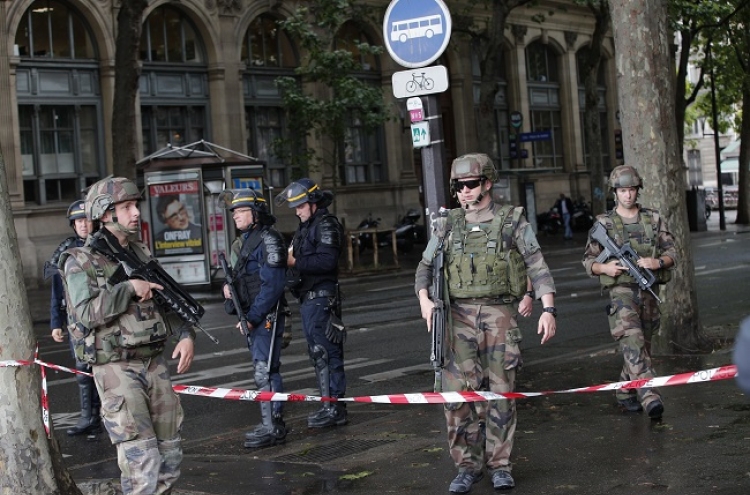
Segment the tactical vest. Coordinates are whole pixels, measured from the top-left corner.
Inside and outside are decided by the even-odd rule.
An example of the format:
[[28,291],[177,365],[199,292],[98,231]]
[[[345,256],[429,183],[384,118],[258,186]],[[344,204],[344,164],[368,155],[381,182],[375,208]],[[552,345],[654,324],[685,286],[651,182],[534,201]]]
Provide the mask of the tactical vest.
[[[162,352],[169,332],[161,313],[153,298],[143,302],[131,300],[126,311],[108,323],[92,329],[86,328],[76,316],[76,311],[68,296],[69,333],[77,360],[90,364],[100,364],[131,359],[152,357]],[[101,253],[88,247],[70,249],[61,256],[60,267],[64,267],[67,257],[73,257],[86,273],[90,280],[96,280],[96,287],[100,290],[111,290],[114,286],[108,281],[120,264],[114,262]],[[141,259],[147,259],[148,255],[139,245],[132,243],[136,255]],[[70,294],[67,278],[63,277],[66,288],[66,293]]]
[[[654,228],[652,211],[648,209],[640,209],[639,213],[640,221],[626,225],[614,211],[608,212],[608,216],[612,222],[612,226],[607,229],[607,235],[621,246],[627,241],[634,250],[640,257],[657,257],[662,253],[658,250],[657,233]],[[617,285],[636,284],[635,279],[626,271],[615,277],[603,274],[599,276],[600,284],[607,288]],[[663,284],[671,280],[671,271],[666,269],[659,269],[654,273],[659,284]]]
[[501,208],[490,223],[466,224],[465,213],[462,209],[454,209],[449,213],[452,226],[447,243],[447,264],[449,297],[454,298],[491,298],[509,296],[519,298],[526,292],[527,278],[525,263],[522,256],[513,243],[513,231],[521,217],[522,210],[506,205]]
[[235,281],[235,289],[243,312],[247,312],[250,308],[255,299],[260,292],[262,283],[259,270],[253,273],[248,273],[245,267],[249,257],[259,245],[263,246],[263,255],[264,259],[266,255],[265,245],[263,242],[264,231],[252,231],[249,236],[243,243],[239,252],[232,253],[237,255],[237,259],[234,263],[233,272],[233,277]]

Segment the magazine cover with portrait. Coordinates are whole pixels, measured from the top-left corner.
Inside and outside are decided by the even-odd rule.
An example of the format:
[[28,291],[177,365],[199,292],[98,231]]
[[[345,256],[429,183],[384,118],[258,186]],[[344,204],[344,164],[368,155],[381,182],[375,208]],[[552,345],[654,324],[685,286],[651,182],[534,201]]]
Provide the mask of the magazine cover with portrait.
[[188,254],[200,254],[204,252],[203,238],[201,193],[198,181],[183,181],[170,183],[149,185],[154,255],[157,257]]

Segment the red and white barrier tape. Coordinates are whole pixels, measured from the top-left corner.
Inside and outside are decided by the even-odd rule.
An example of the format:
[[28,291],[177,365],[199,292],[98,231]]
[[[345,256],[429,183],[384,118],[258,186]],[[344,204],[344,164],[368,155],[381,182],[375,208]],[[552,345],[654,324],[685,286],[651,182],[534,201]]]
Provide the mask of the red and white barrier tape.
[[352,397],[336,399],[337,398],[282,393],[249,391],[251,390],[218,388],[184,385],[176,385],[172,388],[178,393],[231,400],[258,401],[329,401],[396,404],[421,404],[471,402],[528,398],[555,394],[588,393],[610,390],[662,387],[723,380],[735,377],[737,373],[736,366],[730,365],[717,368],[668,376],[657,377],[647,380],[633,380],[557,391],[498,393],[482,391],[447,392],[439,393],[435,392]]
[[[402,404],[427,404],[471,402],[528,398],[558,394],[589,393],[622,389],[654,388],[724,380],[734,378],[738,372],[736,366],[730,365],[715,368],[647,379],[625,381],[554,391],[498,393],[485,391],[443,392],[432,392],[336,398],[287,393],[264,392],[251,390],[208,387],[193,385],[173,385],[175,392],[182,394],[232,400],[260,402],[267,401],[302,402],[344,402]],[[48,363],[35,358],[33,361],[0,361],[0,367],[38,365],[77,374],[91,375],[87,373]],[[46,403],[46,390],[42,404]]]

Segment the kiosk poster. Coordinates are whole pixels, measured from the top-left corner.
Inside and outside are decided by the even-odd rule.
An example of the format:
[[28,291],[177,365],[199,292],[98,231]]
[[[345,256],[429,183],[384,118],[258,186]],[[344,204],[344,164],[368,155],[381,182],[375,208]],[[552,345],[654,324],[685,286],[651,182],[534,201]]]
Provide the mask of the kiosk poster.
[[190,254],[199,254],[204,253],[201,199],[201,191],[199,181],[194,180],[168,183],[154,184],[149,186],[149,190],[152,222],[154,255],[157,257]]

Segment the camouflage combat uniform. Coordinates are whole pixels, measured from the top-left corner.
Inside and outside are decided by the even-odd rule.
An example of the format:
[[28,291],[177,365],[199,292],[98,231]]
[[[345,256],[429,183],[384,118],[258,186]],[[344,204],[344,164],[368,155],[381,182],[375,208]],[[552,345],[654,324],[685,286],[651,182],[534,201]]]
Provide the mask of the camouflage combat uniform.
[[[85,247],[69,249],[60,261],[63,267],[69,313],[75,315],[75,322],[69,330],[75,345],[77,358],[91,364],[96,385],[101,398],[103,419],[112,443],[116,444],[123,494],[168,494],[179,477],[182,454],[180,431],[184,415],[180,400],[173,390],[167,365],[163,352],[173,324],[179,325],[178,320],[168,322],[153,299],[137,303],[133,285],[127,281],[112,284],[109,279],[121,263],[90,247],[95,236],[89,238]],[[145,244],[131,241],[129,248],[143,262],[150,260],[150,254]],[[191,328],[180,333],[180,338],[195,338],[195,331]]]
[[[658,331],[660,322],[660,313],[656,299],[650,292],[641,289],[632,277],[626,272],[614,279],[605,275],[596,275],[591,271],[596,258],[602,251],[602,246],[597,242],[589,238],[584,255],[583,264],[589,276],[598,277],[603,287],[609,290],[610,304],[606,307],[611,334],[618,344],[625,360],[620,376],[620,381],[647,379],[655,377],[650,356],[650,346],[652,335]],[[664,219],[654,210],[640,207],[636,218],[629,220],[620,216],[613,210],[606,214],[598,215],[596,220],[605,226],[608,236],[620,245],[628,241],[640,257],[650,257],[669,256],[676,264],[677,260],[674,239]],[[661,399],[657,389],[641,388],[636,390],[618,390],[616,396],[619,401],[627,401],[636,395],[639,403],[646,409],[651,402]],[[655,274],[658,282],[667,282],[670,272],[666,269],[658,269]]]
[[[466,222],[463,208],[451,210],[444,233],[439,232],[431,238],[417,269],[415,284],[416,294],[432,285],[432,262],[440,237],[445,235],[446,279],[450,301],[450,323],[446,335],[446,361],[442,386],[444,391],[487,390],[498,393],[514,392],[516,374],[522,363],[519,346],[521,334],[516,321],[518,302],[526,291],[526,275],[531,279],[537,299],[556,290],[535,235],[521,207],[500,206],[491,202],[482,218],[491,216],[494,221],[471,224]],[[510,456],[516,427],[516,408],[514,400],[498,400],[488,404],[458,403],[446,404],[445,408],[450,454],[459,471],[481,472],[484,464],[490,472],[511,470]],[[511,280],[510,284],[503,286],[497,263],[500,258],[510,259]],[[472,286],[493,287],[484,297],[466,297]],[[468,249],[471,238],[480,239],[473,245],[478,249]],[[492,228],[496,222],[501,228]]]

